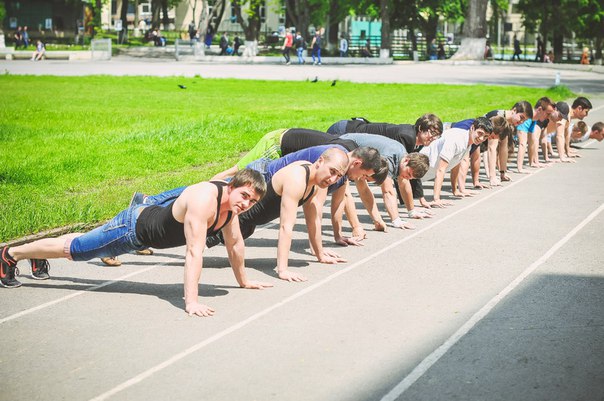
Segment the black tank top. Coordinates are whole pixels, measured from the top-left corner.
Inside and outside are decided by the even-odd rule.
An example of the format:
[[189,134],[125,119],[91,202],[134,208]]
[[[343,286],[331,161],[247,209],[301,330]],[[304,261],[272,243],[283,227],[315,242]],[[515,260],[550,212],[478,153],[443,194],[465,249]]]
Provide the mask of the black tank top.
[[[260,202],[259,202],[247,211],[239,216],[239,218],[242,234],[246,232],[245,226],[256,226],[265,224],[279,217],[280,216],[281,202],[282,196],[277,194],[275,191],[271,181],[269,181],[267,187],[267,192]],[[306,186],[304,192],[308,191],[308,186],[310,175],[310,164],[302,164],[306,171]],[[314,185],[309,194],[298,202],[298,206],[302,205],[314,194],[315,188]]]
[[[174,201],[165,207],[154,205],[146,207],[138,217],[136,225],[136,235],[140,242],[147,246],[160,249],[186,245],[186,240],[184,232],[184,224],[177,221],[174,217],[172,212]],[[216,235],[232,218],[232,212],[229,211],[226,221],[220,228],[216,228],[220,214],[220,205],[222,196],[223,188],[227,183],[219,181],[210,181],[218,188],[216,218],[214,222],[207,230],[207,236]]]

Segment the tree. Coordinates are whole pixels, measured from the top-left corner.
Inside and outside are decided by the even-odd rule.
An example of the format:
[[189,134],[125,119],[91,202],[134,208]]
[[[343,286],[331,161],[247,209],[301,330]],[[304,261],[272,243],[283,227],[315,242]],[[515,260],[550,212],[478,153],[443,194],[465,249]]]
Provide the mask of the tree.
[[[243,29],[245,40],[245,49],[243,56],[251,57],[256,55],[258,52],[258,42],[261,25],[260,6],[264,4],[264,0],[232,0],[231,4],[234,9],[236,20]],[[244,5],[248,6],[244,10]],[[246,18],[242,17],[245,13]]]
[[330,8],[330,2],[325,0],[285,0],[287,19],[291,21],[307,42],[310,42],[309,37],[309,28],[311,24],[317,27],[325,25]]
[[118,39],[118,43],[124,43],[125,39],[127,36],[128,24],[127,20],[128,0],[122,0],[121,4],[120,15],[120,19],[122,23],[122,29],[119,33]]
[[486,13],[488,0],[468,0],[468,6],[466,12],[462,34],[463,35],[460,47],[456,53],[451,58],[455,59],[482,60],[484,57],[484,51],[486,44],[487,23],[486,18]]
[[604,5],[601,0],[589,0],[581,2],[582,4],[579,10],[579,16],[577,25],[575,25],[578,38],[589,40],[593,40],[593,44],[595,51],[595,59],[600,60],[600,64],[602,63],[604,43]]
[[6,10],[5,6],[4,1],[0,1],[0,32],[2,32],[2,28],[1,23],[4,19],[6,15]]

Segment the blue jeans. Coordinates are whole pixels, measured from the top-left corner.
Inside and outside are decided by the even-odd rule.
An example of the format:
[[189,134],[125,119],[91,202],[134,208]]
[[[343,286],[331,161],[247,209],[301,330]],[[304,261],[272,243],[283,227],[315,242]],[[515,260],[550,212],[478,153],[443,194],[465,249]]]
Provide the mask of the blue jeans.
[[180,196],[187,187],[186,186],[182,186],[159,194],[146,197],[144,201],[144,205],[149,205],[166,206]]
[[140,242],[136,236],[136,224],[138,217],[145,206],[143,205],[136,205],[121,212],[115,217],[104,225],[73,239],[70,245],[70,254],[74,261],[79,261],[90,260],[99,257],[109,257],[116,256],[133,251],[144,249],[145,245]]
[[312,56],[313,64],[315,61],[315,54],[317,57],[319,65],[321,62],[321,49],[319,48],[313,48],[311,56]]
[[299,64],[303,64],[305,62],[304,57],[304,50],[306,50],[302,47],[298,47],[300,48],[297,48],[297,52],[298,62]]

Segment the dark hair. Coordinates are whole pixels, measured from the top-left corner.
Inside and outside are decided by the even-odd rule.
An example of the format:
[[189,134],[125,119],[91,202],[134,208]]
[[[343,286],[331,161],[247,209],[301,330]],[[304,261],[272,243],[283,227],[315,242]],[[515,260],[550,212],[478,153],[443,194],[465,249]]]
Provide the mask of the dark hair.
[[541,97],[536,103],[534,107],[534,109],[536,109],[540,107],[545,110],[547,107],[551,105],[552,106],[555,108],[555,104],[550,97]]
[[230,181],[228,185],[233,188],[237,188],[245,186],[251,186],[259,197],[260,199],[266,194],[267,186],[265,180],[262,174],[255,170],[246,168],[237,172]]
[[575,109],[579,107],[579,105],[583,109],[592,109],[593,107],[591,103],[587,98],[583,97],[579,97],[574,100],[574,101],[572,105],[572,109]]
[[483,129],[485,132],[489,134],[493,132],[493,126],[491,122],[488,118],[484,117],[478,117],[473,121],[472,126],[475,129]]
[[499,116],[495,116],[490,118],[493,128],[493,133],[497,134],[500,140],[503,140],[513,132],[513,128],[507,121],[504,117]]
[[427,172],[429,168],[429,159],[427,155],[414,152],[416,153],[411,153],[407,155],[408,160],[407,165],[413,172],[414,178],[418,179],[423,177]]
[[375,184],[380,185],[384,182],[387,177],[389,173],[388,163],[385,157],[380,157],[380,166],[378,170],[375,170],[375,172],[372,177],[374,178],[375,182]]
[[370,147],[358,147],[351,152],[351,157],[362,160],[361,169],[368,170],[373,170],[375,174],[375,172],[379,171],[381,164],[381,157],[378,150],[374,148]]
[[426,113],[417,119],[414,126],[416,134],[420,131],[435,131],[439,136],[442,135],[443,129],[443,124],[440,118],[435,115],[436,114]]
[[533,109],[531,105],[528,101],[524,100],[516,103],[513,107],[514,110],[518,113],[523,113],[525,114],[527,118],[532,119],[533,115]]

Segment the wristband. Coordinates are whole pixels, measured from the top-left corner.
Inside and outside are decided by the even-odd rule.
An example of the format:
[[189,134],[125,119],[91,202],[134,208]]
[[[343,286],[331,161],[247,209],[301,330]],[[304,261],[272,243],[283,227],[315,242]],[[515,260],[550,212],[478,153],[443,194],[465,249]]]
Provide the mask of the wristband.
[[414,209],[408,211],[408,217],[411,218],[415,218],[417,216],[418,212]]
[[404,224],[404,221],[399,217],[396,218],[396,219],[392,221],[393,226],[397,228],[401,228]]

